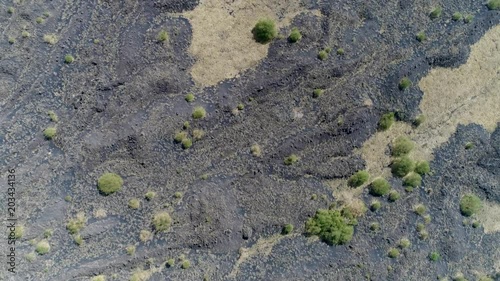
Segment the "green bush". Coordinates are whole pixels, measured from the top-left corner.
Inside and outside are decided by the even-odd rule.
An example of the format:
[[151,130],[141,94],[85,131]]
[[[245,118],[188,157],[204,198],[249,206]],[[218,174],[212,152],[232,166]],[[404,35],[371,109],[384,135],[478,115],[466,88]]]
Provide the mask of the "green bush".
[[389,183],[385,179],[381,178],[377,178],[371,183],[370,188],[370,194],[371,194],[375,196],[382,196],[386,194],[390,191],[391,187]]
[[411,172],[403,178],[403,185],[406,186],[416,187],[421,185],[422,179],[420,175],[416,173],[412,172]]
[[352,187],[358,187],[362,185],[368,180],[370,175],[369,174],[367,171],[361,170],[363,171],[358,171],[354,174],[348,179],[348,185]]
[[399,157],[408,154],[414,148],[414,144],[409,138],[402,136],[397,138],[394,142],[391,150],[392,156]]
[[194,94],[190,93],[189,93],[185,96],[185,100],[188,102],[190,102],[194,101],[195,97]]
[[69,220],[66,226],[67,229],[70,234],[75,234],[77,233],[84,227],[87,220],[84,213],[78,213],[75,218]]
[[291,165],[297,162],[298,162],[299,159],[297,155],[293,154],[291,154],[291,155],[285,158],[284,160],[284,164],[287,165]]
[[41,17],[37,17],[35,21],[36,21],[36,23],[40,24],[44,22],[44,19]]
[[179,192],[175,192],[174,195],[174,196],[176,199],[180,199],[181,198],[183,194],[182,193],[178,191]]
[[47,112],[48,115],[51,120],[51,121],[56,122],[58,122],[58,117],[56,113],[53,111],[51,110]]
[[68,54],[65,56],[65,63],[66,63],[68,64],[73,62],[74,61],[74,57],[72,55]]
[[429,254],[429,259],[432,261],[438,261],[440,258],[440,254],[436,251],[434,251]]
[[313,98],[318,98],[324,94],[324,90],[322,89],[315,89],[313,92]]
[[167,31],[165,30],[161,30],[157,35],[157,40],[160,42],[164,42],[168,40],[169,36]]
[[15,11],[14,7],[9,7],[7,10],[7,11],[9,14],[13,14]]
[[376,231],[380,230],[380,224],[377,222],[373,222],[369,225],[371,226],[369,227],[371,231]]
[[489,0],[487,4],[488,9],[491,10],[500,10],[500,0]]
[[421,162],[417,162],[417,165],[416,163],[414,171],[419,174],[422,175],[428,174],[430,171],[430,166],[428,162],[426,161],[419,161]]
[[414,206],[414,210],[418,215],[422,216],[424,215],[426,211],[426,207],[422,204],[417,204],[419,205]]
[[461,198],[459,206],[460,206],[460,210],[462,214],[463,215],[468,217],[476,213],[481,210],[482,206],[482,203],[479,197],[473,194],[466,194]]
[[321,60],[326,60],[328,56],[328,52],[324,51],[326,50],[321,50],[318,54],[318,58]]
[[324,242],[331,245],[340,245],[349,242],[352,238],[354,230],[353,224],[353,220],[345,218],[338,210],[331,210],[319,209],[316,213],[314,217],[309,219],[306,223],[305,228],[306,233],[310,235],[317,235]]
[[390,128],[395,121],[395,113],[393,112],[383,114],[378,123],[378,129],[382,131],[385,131]]
[[467,15],[466,17],[465,15],[464,21],[465,23],[469,23],[473,21],[474,17],[473,15]]
[[290,234],[293,230],[294,228],[292,224],[286,224],[282,229],[282,234],[285,235]]
[[31,35],[28,31],[24,30],[25,31],[22,31],[21,35],[23,38],[27,38],[31,36]]
[[173,267],[175,264],[175,259],[173,258],[171,258],[167,260],[167,266],[169,267]]
[[237,109],[241,111],[242,110],[244,109],[244,104],[243,103],[239,103],[237,106]]
[[183,149],[189,149],[192,145],[192,140],[190,138],[186,138],[182,140],[182,145]]
[[183,131],[179,132],[177,132],[174,136],[174,141],[178,143],[180,143],[185,139],[186,139],[188,135],[187,132]]
[[156,192],[152,191],[148,191],[145,195],[146,200],[150,201],[151,200],[156,197]]
[[269,19],[262,19],[257,22],[257,23],[252,30],[253,36],[256,41],[263,44],[267,43],[274,39],[277,35],[277,30],[274,21],[273,21]]
[[390,248],[388,252],[388,257],[392,258],[396,258],[399,257],[400,253],[398,249],[396,248]]
[[190,126],[190,122],[189,121],[185,121],[183,124],[183,129],[188,129],[192,126]]
[[168,230],[172,221],[171,217],[170,216],[167,212],[161,212],[156,214],[155,214],[152,221],[155,229],[158,232],[160,232]]
[[120,190],[123,184],[123,180],[119,175],[112,173],[104,173],[98,180],[98,188],[103,194],[108,195]]
[[43,240],[39,242],[38,242],[35,249],[36,252],[41,255],[47,254],[50,250],[50,245],[47,240]]
[[398,191],[394,190],[392,190],[389,194],[389,201],[393,202],[397,201],[400,197],[400,193]]
[[442,12],[442,8],[440,7],[436,7],[429,15],[431,19],[435,19],[441,16]]
[[49,140],[54,138],[56,134],[56,130],[57,131],[55,127],[49,127],[45,129],[43,133],[46,139],[50,139]]
[[126,251],[128,255],[134,255],[136,250],[136,246],[132,245],[130,245],[126,247]]
[[373,200],[370,206],[370,210],[374,212],[381,208],[381,204],[378,200],[374,200],[374,202]]
[[337,54],[340,55],[344,55],[345,54],[345,50],[342,48],[338,48],[337,50]]
[[94,277],[90,280],[93,281],[106,281],[106,279],[105,275],[99,275]]
[[184,269],[188,269],[190,266],[190,261],[188,260],[184,260],[181,265],[181,268]]
[[393,175],[399,177],[403,177],[409,173],[414,170],[415,165],[413,161],[408,157],[407,156],[403,156],[403,157],[395,159],[393,161],[391,165],[391,171]]
[[424,115],[420,115],[413,121],[413,125],[417,127],[421,125],[421,124],[425,122],[426,118]]
[[419,42],[422,42],[426,40],[427,38],[427,37],[424,31],[419,31],[421,32],[417,33],[416,38]]
[[452,16],[452,20],[457,21],[461,20],[463,17],[461,13],[459,12],[455,12]]
[[195,107],[193,111],[192,116],[194,119],[198,119],[205,118],[206,116],[206,112],[204,108],[200,106],[196,107]]
[[406,238],[402,238],[399,242],[398,244],[400,248],[405,249],[403,248],[408,248],[411,244],[410,240]]
[[400,91],[401,90],[405,90],[411,86],[412,84],[411,80],[407,77],[403,77],[400,81],[398,86],[399,86]]
[[289,34],[288,40],[293,43],[297,42],[303,37],[298,29],[299,28],[293,28],[291,31],[290,36]]
[[474,143],[472,142],[467,142],[465,146],[465,150],[466,148],[467,150],[473,148],[474,147]]

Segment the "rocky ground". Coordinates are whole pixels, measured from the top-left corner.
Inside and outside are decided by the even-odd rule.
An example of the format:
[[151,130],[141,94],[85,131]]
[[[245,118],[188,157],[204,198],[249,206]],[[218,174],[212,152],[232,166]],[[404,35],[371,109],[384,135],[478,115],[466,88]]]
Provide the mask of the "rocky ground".
[[[366,168],[366,157],[356,152],[376,133],[380,115],[396,111],[401,124],[409,124],[422,112],[419,106],[424,96],[417,83],[434,67],[456,68],[466,63],[472,46],[500,22],[500,14],[477,1],[298,1],[302,10],[280,29],[280,36],[269,44],[266,57],[234,77],[209,86],[193,78],[190,71],[199,59],[189,51],[193,33],[190,21],[181,14],[204,4],[197,1],[77,1],[0,0],[0,145],[3,186],[7,184],[7,169],[16,169],[16,213],[26,232],[17,242],[17,275],[0,271],[0,280],[88,280],[101,273],[109,280],[128,280],[134,272],[140,272],[144,280],[335,280],[449,280],[461,273],[469,280],[479,280],[480,276],[500,277],[500,231],[496,226],[500,201],[500,129],[488,130],[479,124],[459,124],[449,140],[433,151],[430,175],[424,176],[422,186],[406,193],[399,178],[388,179],[401,196],[394,204],[381,197],[382,208],[358,218],[353,240],[344,246],[331,246],[304,234],[304,222],[318,210],[339,201],[331,182],[344,182],[352,173]],[[476,219],[489,222],[476,228],[470,226],[475,219],[461,216],[458,205],[461,195],[473,192],[489,206],[489,211]],[[140,230],[151,230],[151,216],[162,209],[174,218],[170,230],[144,242],[139,239]],[[100,175],[107,171],[119,174],[125,182],[121,191],[106,197],[95,186]],[[189,121],[190,131],[202,129],[205,135],[186,150],[172,138]],[[81,233],[84,242],[80,247],[66,229],[66,223],[82,211],[88,220]],[[47,229],[53,229],[50,252],[30,262],[23,256],[32,253]],[[412,211],[419,202],[425,205],[432,220],[425,226],[430,236],[421,241],[415,228],[423,219]],[[413,244],[396,259],[387,258],[387,250],[405,236]],[[498,93],[484,108],[500,112],[497,103],[499,89],[478,88],[476,93]],[[286,40],[292,27],[300,28],[303,38],[296,44]],[[450,20],[455,11],[475,16],[471,23]],[[190,115],[195,106],[204,106],[207,118],[195,120]],[[43,129],[56,125],[58,135],[52,140],[44,139]],[[397,86],[404,75],[413,80],[413,86],[403,92]],[[364,188],[356,198],[369,205],[373,198]],[[435,20],[428,15],[437,4],[443,6],[443,14]],[[327,47],[334,49],[326,60],[318,60],[318,52]],[[289,167],[282,161],[293,152],[300,160]],[[139,198],[142,204],[136,211],[127,207],[131,198]],[[290,235],[280,235],[282,227],[289,223],[296,227]],[[168,30],[168,42],[157,42],[158,31]],[[414,36],[423,29],[429,39],[419,43]],[[189,269],[181,269],[180,255],[192,263]],[[321,98],[313,98],[312,93],[317,87],[326,90]],[[259,143],[262,155],[253,156],[250,147]],[[54,124],[46,114],[52,109],[60,119]],[[45,43],[44,35],[55,34],[56,44]],[[434,250],[442,256],[434,263],[427,257]],[[158,193],[151,201],[143,198],[148,190]],[[136,245],[136,254],[127,255],[126,246]],[[372,222],[380,223],[380,231],[369,230]],[[66,54],[73,54],[75,62],[64,63]],[[169,258],[177,259],[173,268],[164,264]],[[184,98],[190,92],[196,96],[190,104]],[[337,47],[346,50],[344,55],[336,55]],[[464,149],[467,142],[475,143],[471,149]]]

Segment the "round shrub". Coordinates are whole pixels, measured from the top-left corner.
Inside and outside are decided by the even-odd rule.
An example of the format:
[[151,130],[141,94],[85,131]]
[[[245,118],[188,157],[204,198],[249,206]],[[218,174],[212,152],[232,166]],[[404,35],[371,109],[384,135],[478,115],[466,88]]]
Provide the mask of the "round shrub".
[[195,107],[193,111],[192,116],[194,119],[198,119],[205,118],[206,116],[206,111],[203,107],[199,106],[197,107]]
[[376,231],[380,230],[380,224],[378,222],[374,222],[370,224],[370,230],[372,231]]
[[174,141],[178,143],[180,143],[185,139],[186,139],[188,135],[186,131],[180,131],[182,132],[177,132],[174,136]]
[[421,124],[425,122],[426,118],[424,115],[420,115],[413,121],[413,125],[417,127],[421,125]]
[[120,190],[123,184],[123,180],[119,175],[112,173],[104,173],[98,180],[98,188],[100,192],[106,195],[108,195]]
[[422,179],[420,175],[416,173],[412,172],[403,178],[403,185],[406,186],[416,187],[421,185]]
[[396,248],[390,248],[388,252],[388,257],[392,258],[396,258],[399,257],[400,253],[398,249]]
[[378,129],[382,131],[384,131],[390,128],[395,121],[395,113],[393,112],[383,114],[379,121],[378,125]]
[[161,212],[156,214],[155,214],[152,221],[155,229],[158,232],[160,232],[168,230],[172,221],[171,217],[170,216],[167,212]]
[[285,235],[290,234],[293,230],[294,228],[292,224],[287,224],[283,227],[282,232],[282,234]]
[[350,177],[348,181],[348,185],[352,187],[358,187],[364,184],[369,178],[369,173],[366,171],[362,170],[357,172]]
[[376,200],[372,201],[372,202],[370,206],[370,210],[374,212],[381,208],[381,203],[379,201]]
[[162,30],[158,33],[157,38],[157,40],[160,42],[164,42],[168,40],[169,36],[167,31],[163,30]]
[[403,156],[403,157],[393,160],[392,164],[391,165],[391,170],[393,175],[399,177],[403,177],[413,170],[415,166],[413,161],[408,157],[407,156]]
[[436,251],[434,251],[429,254],[429,259],[432,261],[438,261],[440,258],[440,254]]
[[324,50],[320,51],[318,54],[318,58],[321,60],[323,60],[327,59],[328,55],[328,52]]
[[126,251],[128,255],[134,255],[136,251],[136,246],[132,245],[130,245],[126,247]]
[[400,193],[398,191],[394,190],[392,190],[389,194],[389,201],[393,202],[397,201],[400,197]]
[[150,201],[151,200],[156,197],[156,192],[152,191],[148,191],[145,195],[146,200]]
[[436,7],[429,15],[431,19],[435,19],[441,16],[442,12],[442,8],[440,7]]
[[424,31],[419,31],[421,32],[417,33],[416,38],[419,42],[422,42],[426,40],[427,39],[426,35]]
[[74,61],[74,57],[72,55],[68,54],[65,56],[65,63],[69,64],[73,62]]
[[331,245],[340,245],[349,242],[352,238],[354,230],[353,223],[354,221],[346,218],[341,215],[340,211],[336,210],[329,210],[321,209],[316,212],[314,217],[309,219],[306,223],[305,228],[306,233],[310,235],[317,235],[324,242]]
[[407,77],[405,77],[401,79],[399,83],[399,89],[401,90],[405,90],[411,86],[412,84],[411,80]]
[[381,178],[377,178],[371,183],[370,188],[370,194],[371,194],[375,196],[382,196],[386,194],[390,191],[391,187],[389,183],[385,179]]
[[38,254],[43,255],[49,252],[50,250],[50,245],[47,240],[43,240],[39,242],[38,242],[35,250]]
[[192,140],[190,138],[186,138],[182,140],[182,145],[183,149],[189,149],[192,145]]
[[128,203],[129,208],[134,209],[138,209],[140,206],[140,201],[138,199],[134,198],[132,199],[130,199]]
[[185,96],[185,100],[188,102],[190,102],[194,101],[195,97],[194,94],[190,93],[189,93]]
[[452,20],[457,21],[461,20],[463,17],[461,13],[459,12],[455,12],[452,16]]
[[313,98],[318,98],[324,94],[324,90],[322,89],[315,89],[313,92]]
[[465,23],[469,23],[473,21],[474,17],[473,15],[467,15],[466,17],[465,15],[464,21]]
[[395,140],[391,150],[392,156],[399,157],[408,154],[414,148],[414,144],[409,138],[402,136],[400,137],[399,137]]
[[252,30],[252,33],[255,40],[256,41],[263,44],[267,43],[274,39],[277,35],[277,30],[274,21],[273,21],[269,19],[262,19],[257,22],[257,23]]
[[291,154],[291,155],[285,158],[284,160],[284,164],[287,165],[291,165],[297,162],[298,162],[299,159],[297,155],[293,154]]
[[186,260],[184,260],[181,265],[181,268],[184,269],[188,269],[190,266],[190,261]]
[[491,10],[500,10],[500,0],[489,0],[489,2],[487,4],[488,9]]
[[399,242],[399,247],[403,249],[406,248],[408,248],[411,244],[410,240],[406,238],[402,238]]
[[416,164],[414,171],[419,174],[422,175],[428,174],[430,171],[430,166],[428,162],[426,161],[421,161]]
[[50,139],[49,140],[54,138],[56,134],[56,130],[57,131],[55,127],[49,127],[45,129],[43,133],[46,139]]
[[479,197],[473,194],[467,194],[462,197],[460,201],[460,210],[462,214],[463,215],[468,217],[476,213],[481,210],[482,206],[482,203]]
[[293,28],[288,38],[289,42],[294,43],[299,41],[302,37],[302,36],[298,28]]

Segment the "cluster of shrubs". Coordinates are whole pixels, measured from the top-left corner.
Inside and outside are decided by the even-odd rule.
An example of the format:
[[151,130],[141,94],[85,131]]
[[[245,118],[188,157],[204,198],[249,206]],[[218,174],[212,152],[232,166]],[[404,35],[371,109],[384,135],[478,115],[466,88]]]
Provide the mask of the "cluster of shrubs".
[[391,155],[396,158],[392,161],[391,168],[392,174],[397,177],[402,177],[404,186],[412,187],[416,187],[420,185],[422,180],[421,176],[426,174],[430,172],[430,167],[428,161],[423,161],[415,162],[407,156],[412,151],[414,147],[414,143],[406,137],[398,137],[394,142],[391,148]]
[[316,212],[315,216],[306,221],[305,230],[308,235],[316,235],[324,242],[330,245],[341,245],[351,241],[354,231],[354,226],[357,225],[357,221],[351,212],[345,211],[345,208],[341,211],[332,209],[321,209]]

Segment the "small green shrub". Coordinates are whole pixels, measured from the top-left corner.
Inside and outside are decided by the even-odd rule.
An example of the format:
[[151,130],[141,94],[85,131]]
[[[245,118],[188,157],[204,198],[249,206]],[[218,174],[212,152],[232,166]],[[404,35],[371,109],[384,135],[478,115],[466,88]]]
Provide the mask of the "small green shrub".
[[298,28],[293,28],[288,38],[289,42],[294,43],[299,41],[302,37],[302,36]]
[[426,207],[422,204],[417,204],[419,205],[414,206],[414,210],[418,215],[422,216],[424,215],[426,211]]
[[462,19],[463,17],[461,13],[459,12],[455,12],[452,16],[452,20],[454,21],[458,21]]
[[403,91],[404,90],[405,90],[411,86],[412,84],[411,80],[407,77],[403,77],[400,81],[398,87],[399,85],[399,89]]
[[58,122],[58,117],[56,113],[53,111],[51,110],[47,112],[48,116],[50,117],[51,121],[56,122]]
[[126,251],[128,255],[134,255],[136,251],[136,246],[134,245],[130,245],[126,247]]
[[424,240],[426,240],[428,238],[429,234],[427,230],[423,229],[424,230],[419,231],[419,239]]
[[406,186],[417,187],[421,185],[422,179],[420,175],[416,173],[412,172],[411,172],[403,178],[403,185]]
[[20,225],[16,227],[14,232],[15,236],[14,234],[15,239],[21,239],[24,234],[25,229],[24,226]]
[[305,228],[306,233],[310,235],[317,235],[323,241],[331,245],[340,245],[349,242],[352,238],[354,230],[353,223],[354,225],[354,220],[348,219],[341,215],[340,211],[336,210],[327,210],[321,209],[316,212],[314,217],[309,219],[306,223]]
[[292,224],[287,224],[283,227],[282,232],[282,234],[285,235],[290,234],[293,230],[294,228]]
[[390,248],[388,252],[388,257],[392,258],[396,258],[399,257],[400,253],[398,249],[396,248]]
[[111,194],[120,190],[123,184],[123,179],[118,175],[114,173],[104,173],[98,180],[98,187],[99,191],[105,195],[107,195]]
[[395,114],[394,112],[390,112],[390,113],[383,114],[378,123],[378,129],[382,131],[385,131],[390,128],[395,121]]
[[442,12],[442,8],[441,7],[437,7],[432,11],[431,12],[429,15],[431,19],[435,19],[441,16]]
[[324,94],[324,90],[322,89],[315,89],[313,92],[313,98],[318,98]]
[[429,254],[429,259],[432,261],[438,261],[440,258],[440,254],[436,251],[434,251]]
[[369,174],[367,171],[361,170],[363,171],[358,171],[354,174],[348,179],[348,185],[352,187],[358,187],[362,185],[368,180],[370,175]]
[[15,11],[14,7],[9,7],[7,10],[7,11],[9,14],[13,14]]
[[147,230],[141,230],[139,234],[139,239],[143,242],[145,242],[151,239],[152,239],[153,236],[151,232]]
[[419,174],[422,175],[428,174],[430,171],[430,166],[428,162],[426,161],[419,161],[421,162],[417,162],[417,165],[416,163],[414,171]]
[[427,38],[427,37],[424,31],[419,31],[421,32],[417,33],[416,38],[419,42],[422,42],[426,40]]
[[332,48],[331,47],[327,47],[323,50],[328,54],[331,52]]
[[252,33],[255,40],[256,41],[263,44],[267,43],[274,39],[277,35],[277,30],[274,21],[269,19],[262,19],[257,22],[257,23],[252,30]]
[[41,17],[37,17],[35,21],[37,22],[35,23],[42,24],[44,21],[45,20]]
[[467,23],[471,23],[473,21],[474,17],[473,15],[467,15],[466,17],[465,15],[464,22]]
[[134,209],[138,209],[140,206],[140,201],[138,199],[134,198],[132,199],[130,199],[128,203],[129,208]]
[[313,200],[317,200],[317,194],[312,194],[310,199]]
[[99,275],[94,277],[90,280],[93,281],[106,281],[106,279],[105,275]]
[[413,161],[408,157],[407,156],[403,156],[403,157],[395,159],[393,161],[391,165],[391,171],[394,176],[399,177],[403,177],[409,173],[414,170],[415,165]]
[[189,149],[192,145],[192,140],[190,138],[186,138],[182,140],[182,145],[183,149]]
[[185,121],[183,124],[183,129],[189,129],[190,127],[190,122],[189,121]]
[[371,194],[375,196],[382,196],[386,194],[390,191],[391,187],[389,183],[385,179],[381,178],[377,178],[371,183],[370,188],[370,194]]
[[417,127],[418,127],[423,123],[425,122],[426,118],[424,115],[420,115],[413,121],[413,125]]
[[74,61],[74,57],[72,55],[68,54],[67,54],[64,59],[65,61],[65,63],[69,64],[73,62]]
[[423,216],[424,220],[425,225],[426,224],[429,224],[431,221],[431,216],[428,214],[427,214]]
[[188,135],[186,131],[180,131],[182,132],[177,132],[174,136],[174,141],[178,143],[180,143],[185,139],[186,139]]
[[479,228],[481,224],[480,223],[478,220],[474,220],[472,223],[472,227],[475,228]]
[[54,34],[47,34],[43,36],[43,38],[44,42],[49,43],[47,44],[53,45],[57,43],[58,39],[56,35]]
[[205,134],[203,130],[199,129],[195,129],[192,131],[192,135],[194,140],[198,140],[202,139]]
[[49,140],[54,138],[56,134],[57,131],[55,127],[49,127],[45,129],[43,133],[45,137],[45,138]]
[[467,217],[472,215],[480,211],[482,207],[482,203],[479,197],[473,194],[466,194],[461,198],[460,203],[460,210],[462,214],[463,215]]
[[22,31],[21,35],[23,38],[27,38],[31,36],[31,35],[28,31],[24,30],[25,31]]
[[193,111],[192,116],[194,119],[198,119],[205,118],[206,116],[206,111],[203,107],[199,106],[197,107],[195,107]]
[[190,102],[194,101],[195,97],[194,94],[190,93],[189,93],[185,96],[185,100],[188,102]]
[[156,192],[152,191],[148,191],[145,195],[146,200],[150,201],[151,200],[155,198],[156,196]]
[[173,267],[175,264],[175,259],[173,258],[171,258],[167,260],[167,266],[169,267]]
[[408,154],[414,147],[414,143],[408,138],[403,136],[399,136],[394,142],[391,150],[392,156],[399,157]]
[[392,190],[389,194],[389,201],[393,202],[397,201],[400,197],[400,193],[398,191],[394,190]]
[[425,230],[425,225],[421,223],[418,223],[416,227],[417,231],[420,232],[424,230]]
[[472,142],[467,142],[465,146],[465,150],[466,148],[467,150],[473,148],[474,147],[474,143]]
[[167,212],[161,212],[154,215],[152,222],[156,231],[159,232],[165,231],[168,230],[172,221],[171,217],[170,216]]
[[297,162],[298,162],[299,159],[297,155],[293,154],[291,154],[291,155],[285,158],[284,160],[284,164],[287,165],[291,165]]
[[87,218],[86,218],[84,213],[78,213],[75,218],[69,220],[66,226],[67,229],[70,234],[75,234],[79,232],[85,225],[87,221]]
[[318,58],[321,60],[326,60],[328,57],[328,52],[324,51],[326,50],[321,50],[318,54]]
[[253,144],[250,149],[251,152],[253,156],[260,157],[261,155],[261,149],[260,145],[256,144]]
[[30,253],[25,255],[24,257],[27,261],[32,262],[36,259],[36,256],[34,252],[32,252]]
[[487,276],[483,276],[477,281],[493,281],[495,280]]
[[239,103],[237,106],[237,109],[241,111],[242,110],[244,109],[244,104],[243,103]]
[[81,235],[79,234],[74,235],[73,237],[75,244],[77,244],[79,246],[83,245],[84,241]]
[[47,240],[43,240],[37,243],[35,251],[40,255],[42,255],[46,254],[50,251],[50,247],[51,249],[49,242]]
[[491,10],[500,10],[500,0],[489,0],[487,4],[488,9]]
[[46,229],[44,232],[44,238],[50,238],[53,234],[53,230],[51,229]]
[[375,231],[375,232],[379,230],[380,230],[380,224],[377,222],[372,222],[370,225],[370,229],[371,231]]
[[184,269],[188,269],[191,265],[189,260],[184,260],[181,265],[181,268]]
[[370,206],[370,210],[374,212],[380,209],[381,208],[381,204],[378,200],[374,200],[374,202],[373,200]]
[[182,193],[180,192],[176,192],[175,191],[174,196],[176,199],[180,199],[182,197]]
[[66,195],[68,196],[65,196],[64,200],[67,202],[71,202],[72,201],[72,197],[70,195]]
[[407,248],[412,245],[411,244],[410,240],[406,238],[403,238],[399,241],[398,246],[403,249],[406,248]]
[[337,54],[340,55],[344,55],[345,54],[345,50],[342,48],[338,48],[337,50]]
[[168,40],[169,38],[168,32],[165,30],[161,30],[157,35],[157,40],[160,42],[164,42]]

